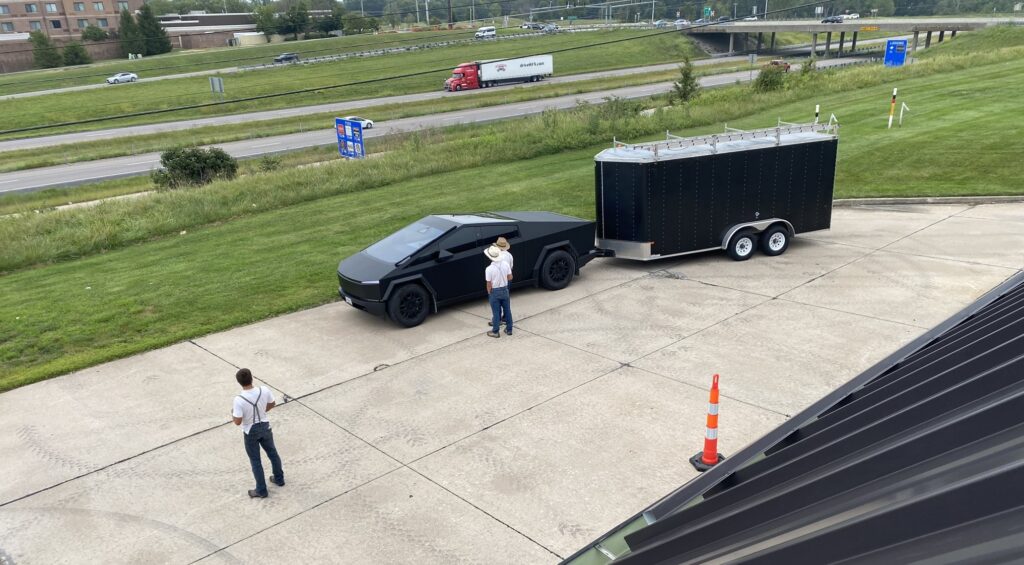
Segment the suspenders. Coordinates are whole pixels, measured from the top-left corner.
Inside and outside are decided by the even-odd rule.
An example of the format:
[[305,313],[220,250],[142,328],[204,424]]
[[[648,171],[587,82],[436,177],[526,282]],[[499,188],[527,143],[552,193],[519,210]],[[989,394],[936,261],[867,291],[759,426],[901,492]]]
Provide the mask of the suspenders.
[[[262,419],[259,415],[259,411],[257,406],[262,394],[262,387],[259,387],[256,402],[252,402],[247,399],[244,395],[239,394],[238,396],[244,401],[252,406],[254,411],[251,424],[261,423]],[[259,422],[257,422],[257,418],[259,418]]]

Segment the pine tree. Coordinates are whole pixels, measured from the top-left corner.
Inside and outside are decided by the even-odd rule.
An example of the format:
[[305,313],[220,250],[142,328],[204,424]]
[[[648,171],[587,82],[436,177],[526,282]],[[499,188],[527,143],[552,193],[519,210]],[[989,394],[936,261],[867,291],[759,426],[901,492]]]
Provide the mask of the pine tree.
[[81,43],[77,42],[70,42],[64,47],[63,60],[64,65],[75,65],[88,64],[92,62],[91,57]]
[[673,102],[677,101],[689,110],[689,102],[693,100],[699,92],[700,86],[695,74],[692,62],[688,56],[685,56],[683,65],[679,67],[680,71],[680,79],[674,83],[670,98]]
[[145,55],[150,56],[170,52],[172,48],[170,40],[166,32],[160,25],[153,12],[152,7],[147,4],[143,4],[137,17],[138,27],[144,39],[145,49]]
[[131,13],[124,9],[121,13],[119,34],[121,51],[123,56],[127,57],[131,54],[144,54],[146,48],[144,38],[139,27]]
[[49,38],[41,31],[37,30],[30,33],[30,41],[33,46],[33,52],[34,66],[38,68],[53,68],[62,66],[63,60],[60,54]]

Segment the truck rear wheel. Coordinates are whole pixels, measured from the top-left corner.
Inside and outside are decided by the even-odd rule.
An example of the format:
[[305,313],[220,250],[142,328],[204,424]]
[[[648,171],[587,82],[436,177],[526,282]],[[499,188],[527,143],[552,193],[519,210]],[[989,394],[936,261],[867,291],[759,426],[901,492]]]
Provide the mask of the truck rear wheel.
[[787,250],[790,239],[788,231],[785,227],[776,224],[761,234],[761,249],[764,254],[768,256],[777,256],[782,254]]
[[575,270],[575,262],[572,257],[568,252],[559,249],[550,252],[545,258],[541,265],[540,278],[540,282],[543,287],[550,290],[561,290],[569,285],[573,277]]
[[728,255],[733,259],[737,261],[743,261],[749,259],[753,254],[757,246],[757,235],[751,230],[744,230],[734,234],[728,245],[727,250]]

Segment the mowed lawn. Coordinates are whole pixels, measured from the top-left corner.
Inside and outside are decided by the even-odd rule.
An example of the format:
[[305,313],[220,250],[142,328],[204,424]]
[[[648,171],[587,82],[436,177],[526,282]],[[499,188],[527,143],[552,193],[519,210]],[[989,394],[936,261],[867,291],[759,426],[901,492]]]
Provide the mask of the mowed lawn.
[[[287,67],[224,75],[225,99],[231,100],[316,88],[311,92],[132,118],[121,118],[96,124],[85,124],[4,136],[4,138],[42,135],[211,116],[397,95],[443,89],[443,83],[456,65],[471,60],[504,58],[554,51],[554,70],[558,76],[633,66],[639,60],[645,65],[681,61],[684,55],[695,53],[691,44],[681,34],[653,35],[649,32],[612,31],[565,34],[443,48],[309,65],[291,65]],[[108,88],[51,94],[44,96],[5,100],[2,131],[179,107],[212,102],[209,80],[206,76],[112,86]],[[608,45],[593,45],[604,42],[631,38],[636,40]],[[415,73],[426,73],[399,79],[390,78]]]
[[[20,271],[0,277],[0,391],[95,363],[336,299],[336,262],[372,241],[425,214],[458,210],[516,209],[556,211],[589,218],[593,216],[593,155],[604,147],[593,147],[521,161],[500,163],[402,182],[366,191],[340,195],[196,229],[82,259]],[[788,121],[810,121],[815,103],[821,103],[824,117],[835,112],[842,125],[836,196],[941,196],[967,194],[1022,194],[1014,148],[1024,132],[1024,116],[1013,110],[1012,94],[1024,88],[1024,61],[1017,60],[861,89],[766,109],[741,120],[730,121],[730,127],[760,127],[774,125],[778,117]],[[913,112],[902,128],[885,129],[891,86],[897,86]],[[336,164],[309,170],[308,182],[326,182]],[[969,95],[976,90],[988,96]]]

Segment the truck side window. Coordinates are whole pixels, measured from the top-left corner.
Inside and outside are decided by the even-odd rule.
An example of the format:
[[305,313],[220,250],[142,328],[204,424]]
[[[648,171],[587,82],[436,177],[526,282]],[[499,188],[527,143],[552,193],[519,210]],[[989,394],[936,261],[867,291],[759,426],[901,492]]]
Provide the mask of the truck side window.
[[480,237],[477,244],[482,247],[493,244],[499,237],[504,237],[510,241],[519,235],[517,226],[501,225],[499,226],[482,226],[479,228],[480,232]]
[[475,249],[478,237],[478,231],[476,227],[470,226],[461,226],[442,240],[440,248],[448,251],[452,253],[458,253],[470,250]]

